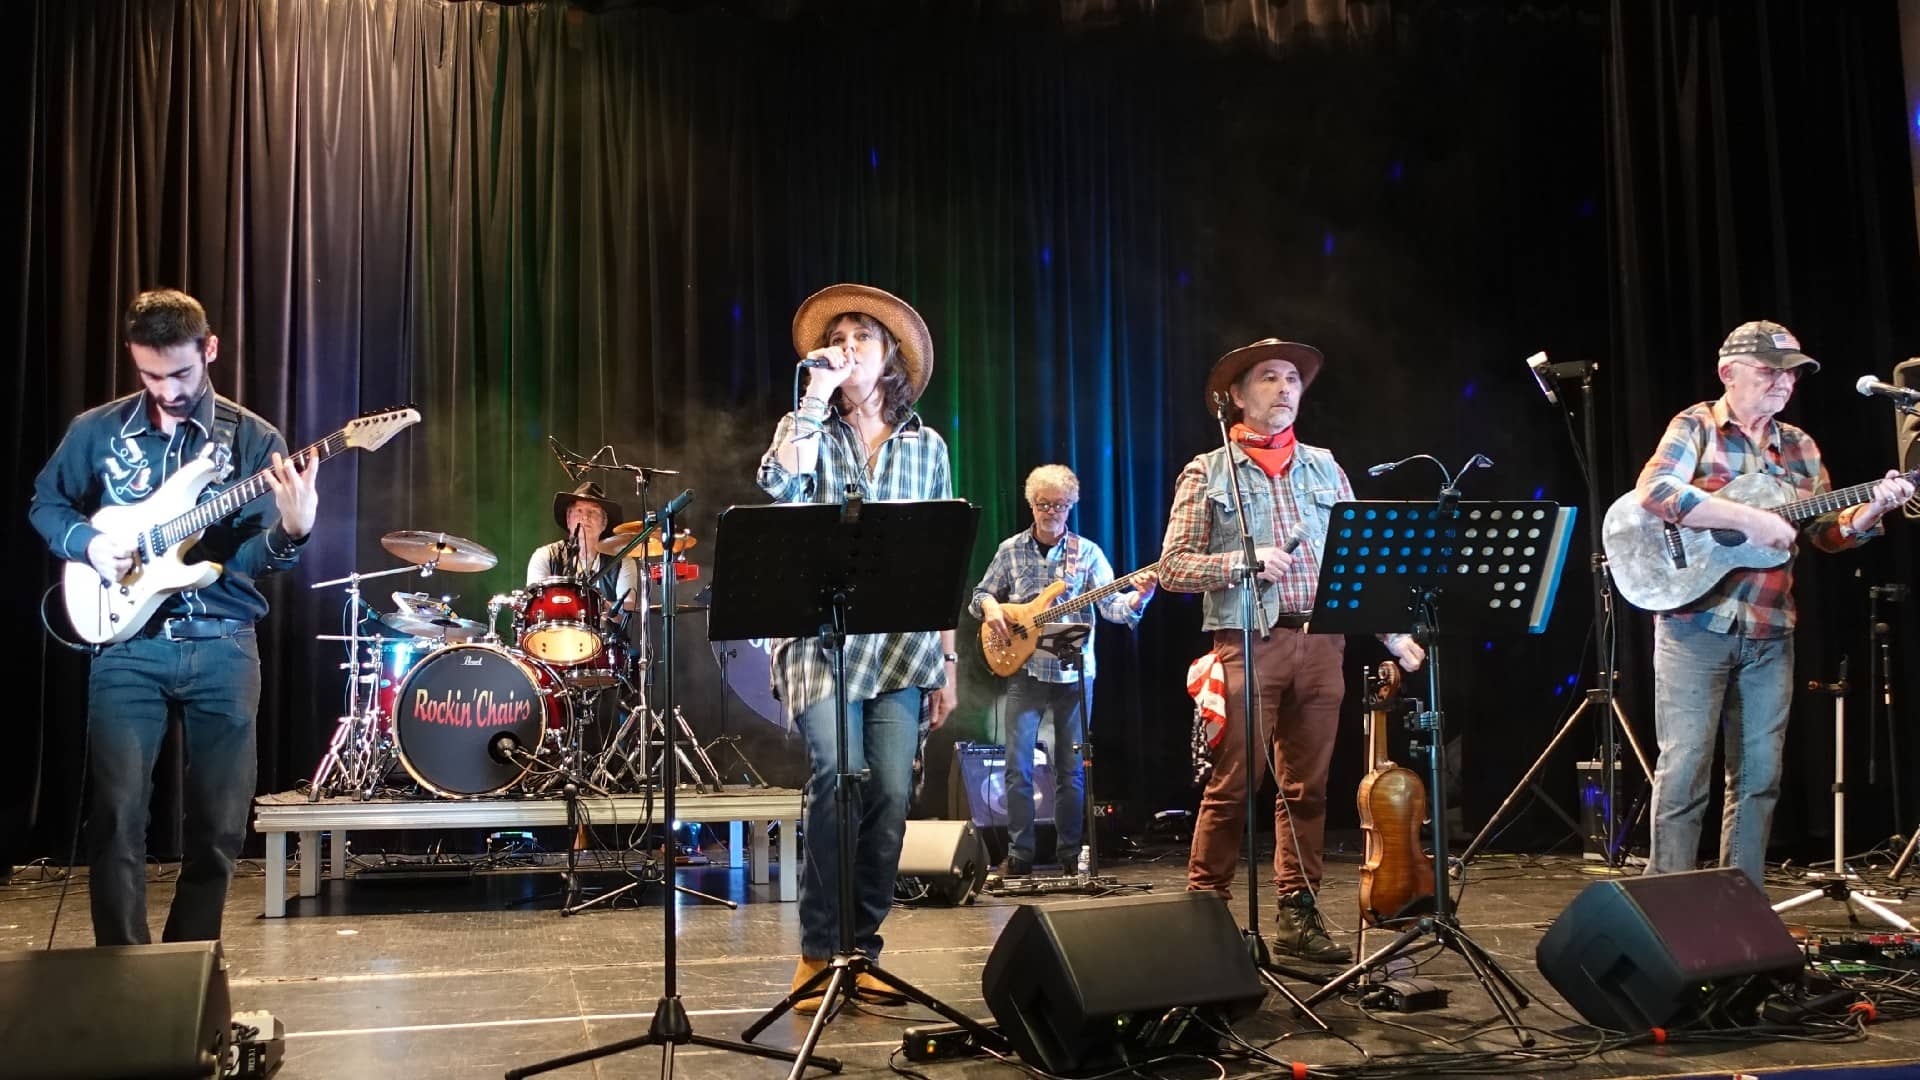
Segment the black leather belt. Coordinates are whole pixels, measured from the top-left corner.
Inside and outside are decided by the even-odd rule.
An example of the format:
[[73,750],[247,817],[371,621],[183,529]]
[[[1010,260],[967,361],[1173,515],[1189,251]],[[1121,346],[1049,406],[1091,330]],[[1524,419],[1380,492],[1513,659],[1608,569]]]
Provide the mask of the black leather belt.
[[176,617],[150,621],[139,636],[164,638],[176,641],[214,640],[228,638],[253,629],[254,624],[249,621],[222,618],[202,617]]
[[1283,613],[1278,616],[1275,626],[1281,628],[1298,630],[1307,627],[1311,617],[1311,613]]

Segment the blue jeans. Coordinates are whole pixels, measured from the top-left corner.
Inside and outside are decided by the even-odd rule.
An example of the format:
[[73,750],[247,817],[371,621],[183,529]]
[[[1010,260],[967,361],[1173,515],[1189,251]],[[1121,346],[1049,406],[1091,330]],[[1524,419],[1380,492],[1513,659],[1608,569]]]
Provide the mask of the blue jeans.
[[1010,857],[1032,863],[1035,850],[1035,826],[1033,760],[1039,725],[1044,715],[1051,714],[1054,733],[1049,745],[1054,784],[1052,809],[1056,828],[1056,859],[1072,871],[1081,842],[1084,781],[1081,757],[1077,747],[1083,740],[1083,688],[1080,683],[1049,683],[1018,672],[1011,677],[1005,691],[1004,706],[1008,715],[1005,777]]
[[1725,733],[1726,775],[1718,865],[1741,868],[1759,885],[1764,882],[1764,860],[1771,819],[1779,797],[1783,748],[1791,704],[1793,665],[1793,637],[1757,638],[1714,632],[1662,617],[1655,622],[1656,718],[1659,755],[1654,777],[1652,847],[1647,873],[1677,872],[1696,869],[1717,729]]
[[[847,754],[851,773],[870,769],[870,778],[849,792],[849,809],[853,824],[853,948],[877,960],[884,942],[878,930],[891,908],[912,790],[912,766],[919,744],[922,690],[908,687],[848,703]],[[795,719],[807,742],[811,764],[804,821],[805,860],[799,899],[802,956],[812,959],[830,959],[839,949],[839,882],[842,871],[838,842],[838,784],[837,723],[834,697],[830,695],[803,710]]]
[[215,940],[220,936],[224,903],[244,837],[256,778],[256,715],[261,693],[260,662],[255,634],[250,630],[229,638],[179,642],[144,636],[108,647],[94,659],[89,677],[90,861],[91,905],[96,945],[147,944],[151,939],[146,910],[146,854],[154,771],[172,711],[182,718],[186,767],[183,793],[183,857],[174,899],[162,936],[165,941]]

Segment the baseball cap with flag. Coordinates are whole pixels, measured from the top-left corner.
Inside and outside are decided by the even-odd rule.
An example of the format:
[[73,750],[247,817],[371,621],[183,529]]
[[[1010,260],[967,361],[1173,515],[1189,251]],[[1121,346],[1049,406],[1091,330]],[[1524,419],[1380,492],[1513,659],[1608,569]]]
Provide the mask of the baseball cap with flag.
[[1759,363],[1778,370],[1788,370],[1808,364],[1815,373],[1821,368],[1817,361],[1803,353],[1799,341],[1785,326],[1773,321],[1758,320],[1744,323],[1734,329],[1724,341],[1718,352],[1719,359],[1750,358]]

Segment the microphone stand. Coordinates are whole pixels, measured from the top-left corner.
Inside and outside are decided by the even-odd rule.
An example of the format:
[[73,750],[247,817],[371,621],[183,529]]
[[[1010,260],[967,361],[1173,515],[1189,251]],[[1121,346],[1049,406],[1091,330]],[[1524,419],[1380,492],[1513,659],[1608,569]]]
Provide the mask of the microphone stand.
[[[1243,749],[1245,835],[1243,840],[1247,865],[1247,922],[1242,937],[1261,979],[1322,1032],[1329,1026],[1280,980],[1260,928],[1256,808],[1259,779],[1265,769],[1255,767],[1262,754],[1256,735],[1254,652],[1255,626],[1262,641],[1269,639],[1272,631],[1257,577],[1259,562],[1248,524],[1246,505],[1227,417],[1228,394],[1213,394],[1214,411],[1224,449],[1239,530],[1242,561],[1233,574],[1240,593]],[[1275,793],[1284,808],[1284,791]]]

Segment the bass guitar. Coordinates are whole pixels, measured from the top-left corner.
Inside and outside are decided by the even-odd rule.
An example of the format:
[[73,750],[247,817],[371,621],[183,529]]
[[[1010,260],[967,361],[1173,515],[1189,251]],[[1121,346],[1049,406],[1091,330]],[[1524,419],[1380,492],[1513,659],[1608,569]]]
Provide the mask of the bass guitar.
[[1008,636],[1005,642],[996,642],[991,631],[983,624],[980,630],[980,643],[987,665],[997,676],[1008,677],[1018,672],[1038,647],[1051,621],[1100,601],[1133,585],[1136,578],[1158,570],[1158,562],[1134,571],[1103,586],[1061,603],[1053,603],[1068,586],[1063,581],[1050,582],[1033,600],[1022,603],[1002,603],[1001,608],[1008,626]]
[[[200,497],[219,472],[219,464],[205,455],[187,463],[144,500],[130,505],[103,507],[89,519],[93,527],[134,549],[134,565],[120,581],[107,580],[87,561],[69,561],[64,568],[63,592],[68,619],[81,639],[96,645],[116,643],[136,635],[167,596],[184,590],[205,588],[218,579],[222,567],[215,562],[185,562],[185,557],[206,530],[270,491],[264,469],[203,501]],[[295,462],[322,461],[347,449],[374,450],[422,418],[413,407],[368,413],[291,457]]]

